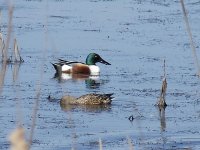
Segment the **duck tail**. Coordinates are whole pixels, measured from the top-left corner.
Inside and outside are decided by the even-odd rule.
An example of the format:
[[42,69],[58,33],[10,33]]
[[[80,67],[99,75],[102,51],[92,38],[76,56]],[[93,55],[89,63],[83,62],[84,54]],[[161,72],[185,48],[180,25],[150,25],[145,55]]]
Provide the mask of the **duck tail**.
[[56,63],[51,63],[56,71],[56,73],[61,74],[62,72],[62,66],[60,64]]
[[115,98],[113,96],[114,93],[108,93],[110,94],[105,94],[105,96],[110,98],[111,99]]

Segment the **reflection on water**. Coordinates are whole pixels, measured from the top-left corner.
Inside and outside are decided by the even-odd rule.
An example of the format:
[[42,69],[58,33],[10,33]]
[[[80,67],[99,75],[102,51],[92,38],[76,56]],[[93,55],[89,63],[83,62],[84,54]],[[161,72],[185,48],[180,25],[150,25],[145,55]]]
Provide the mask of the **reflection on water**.
[[11,65],[13,79],[13,83],[14,81],[15,83],[18,78],[19,70],[21,63],[19,63],[15,62],[17,63],[7,64],[7,62],[3,62],[1,63],[0,74],[0,94],[2,91],[3,87],[6,74],[7,66],[10,65]]
[[164,132],[166,129],[166,125],[165,112],[165,108],[167,107],[158,107],[159,111],[160,124],[161,130],[161,137],[163,145],[163,150],[166,144],[168,139],[167,138],[165,135],[165,132]]
[[68,74],[64,73],[60,74],[59,73],[55,73],[54,78],[58,80],[58,82],[64,82],[68,80],[72,80],[85,81],[86,88],[92,89],[96,89],[100,87],[102,85],[109,82],[109,80],[104,80],[100,79],[100,77],[99,76],[95,76],[80,74]]
[[164,130],[165,132],[166,127],[166,123],[165,114],[165,108],[167,107],[159,107],[158,105],[159,112],[160,124],[162,133]]
[[99,79],[95,79],[89,78],[85,80],[86,87],[90,89],[95,89],[100,87],[101,83]]
[[104,104],[106,105],[68,105],[61,103],[60,104],[61,110],[66,111],[81,110],[87,112],[96,112],[107,111],[111,111],[111,105],[107,104],[108,105]]
[[18,78],[19,70],[21,63],[17,63],[13,64],[13,82],[17,82],[16,81]]
[[0,95],[2,92],[3,87],[4,83],[4,80],[6,72],[7,65],[6,62],[4,62],[1,64],[0,77]]
[[64,73],[58,74],[60,73],[55,73],[54,78],[58,79],[59,82],[70,80],[83,80],[83,81],[88,78],[89,78],[89,75],[79,74],[70,74]]

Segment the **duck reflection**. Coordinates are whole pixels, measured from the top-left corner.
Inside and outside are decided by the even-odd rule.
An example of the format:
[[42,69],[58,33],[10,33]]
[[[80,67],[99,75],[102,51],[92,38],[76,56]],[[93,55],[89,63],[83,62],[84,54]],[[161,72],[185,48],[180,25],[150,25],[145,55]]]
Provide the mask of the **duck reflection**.
[[59,80],[57,81],[63,82],[61,81],[74,80],[83,80],[83,81],[89,78],[89,75],[81,74],[70,74],[64,73],[58,74],[60,73],[55,73],[54,78],[57,79]]
[[74,74],[60,73],[62,74],[55,73],[54,78],[58,80],[60,82],[64,82],[69,80],[84,81],[85,81],[86,88],[92,89],[96,89],[100,87],[102,85],[109,82],[109,80],[101,80],[99,76],[80,74]]
[[101,84],[101,80],[99,78],[95,77],[96,78],[93,77],[91,78],[89,78],[85,80],[85,84],[87,88],[91,89],[95,89],[99,88]]
[[61,101],[60,102],[61,109],[64,111],[70,111],[76,109],[81,109],[85,111],[92,112],[109,111],[111,108],[111,103],[113,98],[112,94],[87,94],[82,96],[81,96],[78,98],[76,98],[72,96],[66,96],[62,97]]

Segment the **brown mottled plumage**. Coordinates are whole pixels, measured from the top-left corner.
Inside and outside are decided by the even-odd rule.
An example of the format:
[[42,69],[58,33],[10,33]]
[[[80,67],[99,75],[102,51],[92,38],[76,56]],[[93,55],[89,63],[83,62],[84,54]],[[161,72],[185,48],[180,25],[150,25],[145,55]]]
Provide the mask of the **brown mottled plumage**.
[[63,105],[98,105],[107,104],[111,104],[112,98],[113,98],[112,95],[114,94],[87,94],[82,96],[78,98],[77,98],[70,96],[66,96],[62,97],[61,101],[59,102]]

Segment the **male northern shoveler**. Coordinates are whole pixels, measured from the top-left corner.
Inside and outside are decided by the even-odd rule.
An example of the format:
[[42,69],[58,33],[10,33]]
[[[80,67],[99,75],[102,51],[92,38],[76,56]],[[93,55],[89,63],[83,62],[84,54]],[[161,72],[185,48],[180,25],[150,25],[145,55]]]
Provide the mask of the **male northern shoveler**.
[[112,98],[113,98],[112,95],[114,94],[87,94],[82,96],[78,98],[77,98],[70,96],[66,96],[62,97],[61,101],[60,102],[61,105],[100,105],[111,104]]
[[57,63],[52,64],[54,67],[57,73],[63,73],[74,74],[78,74],[95,75],[99,75],[100,71],[100,68],[95,64],[98,62],[102,63],[106,65],[111,65],[111,64],[101,58],[98,54],[94,53],[90,53],[87,57],[86,59],[86,63],[79,62],[75,61],[68,61],[60,59],[59,58],[59,62]]

